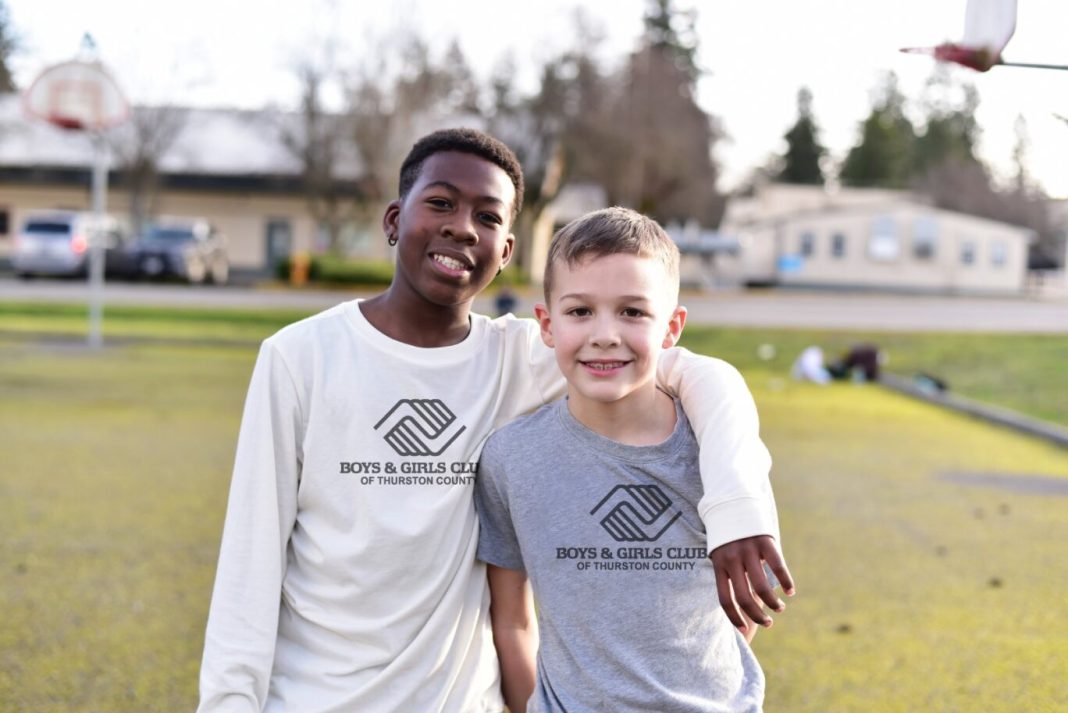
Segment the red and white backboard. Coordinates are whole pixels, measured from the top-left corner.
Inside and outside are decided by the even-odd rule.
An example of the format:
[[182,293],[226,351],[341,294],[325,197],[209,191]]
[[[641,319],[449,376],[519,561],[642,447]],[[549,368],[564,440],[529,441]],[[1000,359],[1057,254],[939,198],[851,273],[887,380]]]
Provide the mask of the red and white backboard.
[[69,61],[49,67],[42,72],[23,95],[24,108],[29,114],[63,128],[77,130],[98,131],[122,123],[129,115],[129,106],[118,85],[100,63],[81,61]]

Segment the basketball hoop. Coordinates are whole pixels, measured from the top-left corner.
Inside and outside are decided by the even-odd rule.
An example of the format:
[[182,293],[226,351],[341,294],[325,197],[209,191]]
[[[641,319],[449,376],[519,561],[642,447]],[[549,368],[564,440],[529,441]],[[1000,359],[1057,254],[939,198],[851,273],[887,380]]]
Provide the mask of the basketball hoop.
[[23,101],[25,111],[32,116],[49,122],[64,129],[97,132],[124,122],[128,116],[130,109],[118,85],[100,63],[74,60],[51,66],[43,71],[24,94]]
[[[98,221],[105,215],[108,171],[108,150],[102,131],[127,120],[130,108],[116,82],[99,62],[73,60],[46,68],[23,95],[24,110],[31,116],[44,120],[63,129],[87,132],[94,146],[94,160],[92,170],[92,207]],[[95,349],[102,345],[104,266],[105,257],[102,236],[97,232],[89,237],[89,321],[88,344]]]

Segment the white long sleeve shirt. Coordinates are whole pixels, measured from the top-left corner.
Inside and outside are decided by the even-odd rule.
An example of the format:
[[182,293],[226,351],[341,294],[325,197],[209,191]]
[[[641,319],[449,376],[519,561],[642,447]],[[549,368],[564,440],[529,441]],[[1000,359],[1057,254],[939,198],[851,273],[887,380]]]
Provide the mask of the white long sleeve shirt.
[[[513,418],[565,393],[565,383],[533,320],[471,316],[471,333],[459,345],[423,349],[392,340],[369,324],[354,300],[292,325],[264,341],[253,373],[243,416],[202,662],[200,711],[384,711],[499,712],[502,708],[484,568],[474,559],[479,532],[472,499],[475,464],[489,434]],[[759,438],[755,407],[740,375],[723,362],[674,349],[661,359],[658,381],[679,395],[700,443],[704,495],[699,508],[709,536],[709,549],[746,536],[779,533],[768,478],[770,459]]]

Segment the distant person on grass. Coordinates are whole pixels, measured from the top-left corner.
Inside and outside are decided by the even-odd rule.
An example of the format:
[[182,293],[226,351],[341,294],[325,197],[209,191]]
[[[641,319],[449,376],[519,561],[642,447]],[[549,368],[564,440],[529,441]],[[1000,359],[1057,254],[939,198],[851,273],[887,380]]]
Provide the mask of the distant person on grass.
[[[200,675],[201,711],[500,711],[499,665],[490,628],[485,567],[475,560],[478,532],[473,500],[475,469],[483,445],[493,430],[563,394],[564,382],[534,320],[471,314],[471,303],[510,259],[514,243],[511,228],[523,201],[523,178],[513,152],[481,132],[459,129],[433,133],[417,141],[401,165],[398,198],[387,206],[382,223],[388,242],[399,249],[391,287],[374,298],[346,302],[288,327],[264,341],[252,376],[241,427]],[[658,383],[680,396],[700,442],[704,492],[701,507],[717,572],[723,573],[718,598],[737,625],[744,625],[738,605],[756,620],[771,624],[760,603],[781,607],[763,572],[765,560],[785,582],[790,577],[776,547],[776,521],[764,502],[768,490],[767,461],[747,455],[762,452],[755,420],[738,420],[737,392],[721,389],[720,365],[676,348],[659,360]],[[697,605],[715,610],[709,590]],[[727,426],[734,438],[725,443],[720,430]]]
[[[502,669],[505,698],[511,711],[714,712],[761,711],[765,679],[745,633],[736,629],[721,609],[707,606],[704,594],[717,586],[717,572],[705,554],[705,529],[699,511],[702,493],[697,440],[679,403],[656,384],[656,369],[662,350],[672,348],[682,332],[687,310],[679,305],[679,252],[674,243],[655,221],[622,207],[587,214],[564,227],[553,239],[544,273],[545,303],[534,308],[545,344],[554,348],[557,362],[567,381],[567,396],[513,422],[490,437],[482,453],[475,495],[481,526],[478,557],[489,565],[492,625]],[[767,470],[767,452],[752,438],[758,420],[750,394],[737,370],[716,360],[705,375],[706,385],[721,394],[731,413],[721,413],[715,439],[701,441],[701,448],[730,450],[742,470]],[[528,578],[538,607],[535,627]],[[769,490],[764,505],[771,514],[776,508]]]

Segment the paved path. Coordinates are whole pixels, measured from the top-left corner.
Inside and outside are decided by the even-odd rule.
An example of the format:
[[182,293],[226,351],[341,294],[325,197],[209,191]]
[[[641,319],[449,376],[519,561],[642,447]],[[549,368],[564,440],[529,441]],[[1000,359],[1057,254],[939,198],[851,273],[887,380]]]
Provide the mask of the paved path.
[[695,323],[742,326],[806,327],[885,330],[1026,332],[1047,333],[1068,333],[1068,303],[1020,299],[800,292],[778,290],[766,292],[732,292],[708,295],[692,301],[688,294],[682,299]]
[[[924,296],[771,290],[763,291],[724,291],[683,294],[681,302],[688,307],[690,323],[729,326],[891,330],[1068,333],[1068,301],[998,298]],[[111,283],[104,289],[107,304],[177,305],[228,307],[289,307],[312,310],[326,307],[361,294],[355,291],[297,290],[263,287],[257,288]],[[84,282],[43,280],[24,282],[0,278],[0,301],[40,301],[73,302],[86,300],[88,292]],[[532,291],[522,296],[517,313],[530,314],[541,293]],[[480,299],[475,308],[487,314],[493,311],[492,297]]]

